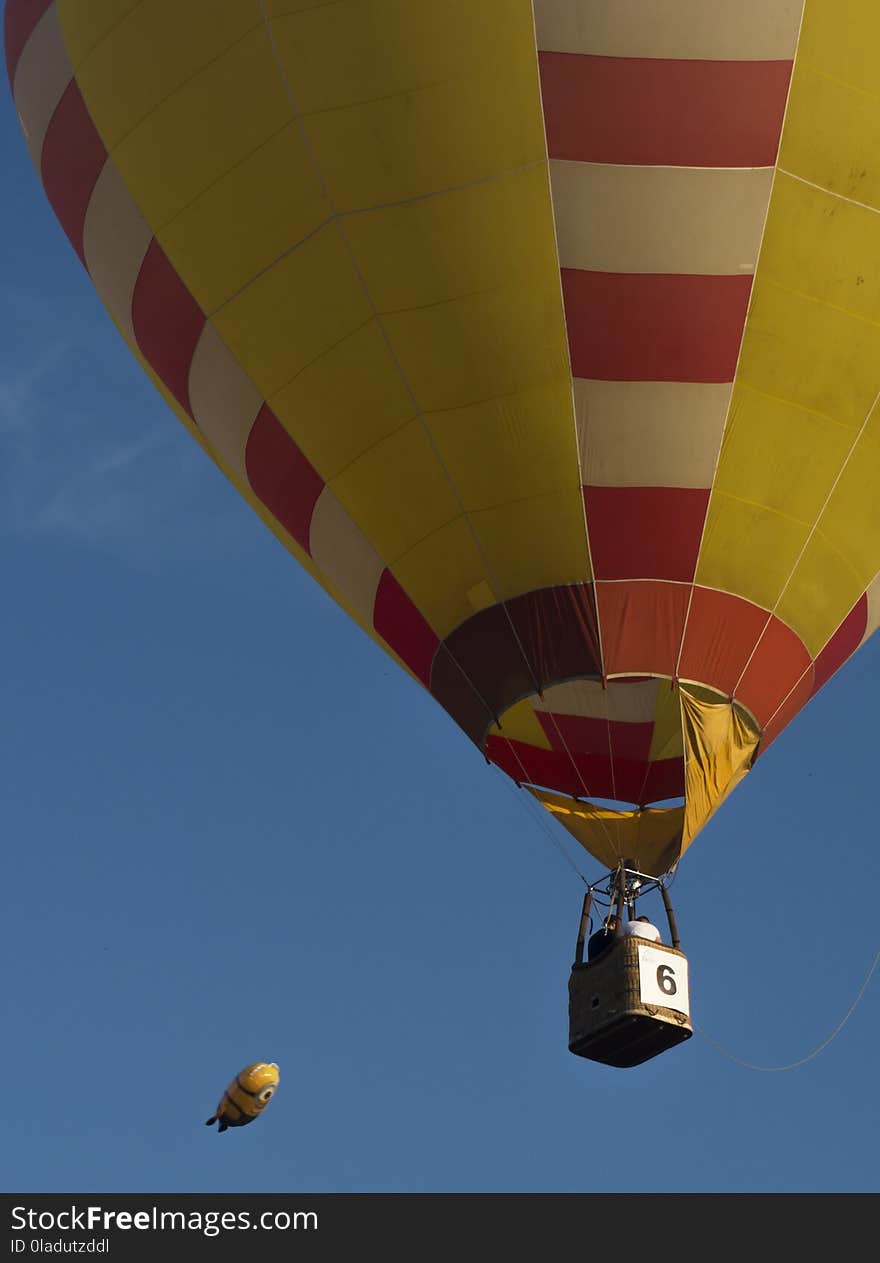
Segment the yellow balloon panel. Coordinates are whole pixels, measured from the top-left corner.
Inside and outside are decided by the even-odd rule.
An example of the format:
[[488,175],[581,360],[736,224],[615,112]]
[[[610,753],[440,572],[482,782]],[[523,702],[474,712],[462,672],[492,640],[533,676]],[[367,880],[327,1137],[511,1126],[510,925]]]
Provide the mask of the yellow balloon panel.
[[378,312],[385,314],[440,305],[475,293],[504,291],[522,296],[512,299],[520,308],[532,304],[547,288],[559,290],[558,267],[552,227],[552,211],[546,166],[525,168],[473,186],[445,191],[435,196],[343,216],[344,232]]
[[452,470],[462,502],[469,511],[489,509],[501,502],[513,502],[542,495],[580,493],[573,429],[571,421],[571,388],[567,380],[551,380],[512,394],[481,401],[468,406],[430,414],[429,421],[436,448],[446,467]]
[[394,563],[394,574],[438,635],[443,636],[478,611],[496,602],[498,596],[486,577],[486,556],[478,545],[472,526],[464,516],[460,516],[426,537]]
[[[808,629],[805,635],[807,645],[813,654],[818,653],[836,629],[840,619],[835,620],[838,610],[851,608],[880,572],[880,517],[876,511],[880,500],[880,430],[875,409],[872,419],[840,470],[839,478],[818,521],[817,529],[808,544],[779,607],[780,618],[801,620]],[[809,610],[811,617],[804,620],[803,610]]]
[[820,520],[820,528],[831,544],[843,554],[861,581],[863,590],[869,585],[880,569],[880,409],[876,405],[871,417],[841,472]]
[[[850,202],[779,172],[776,180],[762,248],[761,279],[771,281],[784,289],[812,298],[834,310],[840,310],[875,323],[880,321],[880,215],[872,208]],[[880,125],[879,109],[876,122]]]
[[[868,92],[848,84],[807,62],[801,54],[796,65],[791,88],[788,123],[784,131],[780,155],[780,167],[816,184],[880,210],[880,170],[876,162],[876,137],[880,129],[880,102],[874,91]],[[846,145],[841,144],[841,137],[846,137]]]
[[877,50],[880,45],[880,10],[873,0],[806,0],[798,48],[798,63],[819,69],[825,74],[838,80],[841,84],[872,95],[877,95]]
[[841,610],[849,611],[865,590],[867,583],[853,568],[846,555],[832,545],[821,527],[812,534],[780,600],[777,612],[780,618],[792,625],[804,628],[802,636],[811,655],[818,655],[839,626]]
[[81,46],[84,55],[75,61],[77,78],[107,148],[111,151],[161,104],[223,56],[246,35],[262,26],[258,6],[235,0],[201,0],[197,3],[181,4],[179,0],[159,0],[131,5],[99,3],[61,2],[59,10],[66,41],[72,54]]
[[853,431],[824,415],[761,393],[740,382],[734,389],[715,485],[717,491],[733,497],[745,494],[751,501],[797,522],[811,527],[826,500],[830,482],[851,448]]
[[421,420],[416,418],[354,460],[332,483],[333,490],[388,563],[392,565],[420,541],[461,514],[461,509],[450,481],[436,458],[430,439]]
[[809,526],[744,498],[716,491],[710,501],[696,583],[741,595],[766,609],[773,609],[809,535]]
[[210,185],[158,232],[158,239],[178,273],[188,278],[190,290],[205,312],[214,312],[263,272],[305,240],[328,220],[330,212],[306,147],[295,123],[290,123]]
[[579,488],[565,493],[549,494],[476,512],[472,515],[501,600],[519,593],[560,584],[584,582],[590,578],[582,495]]
[[110,152],[128,187],[155,232],[164,226],[208,188],[291,121],[290,106],[279,79],[264,29],[257,27],[156,105]]
[[652,741],[648,756],[650,761],[672,758],[683,754],[680,702],[676,692],[667,681],[661,680],[658,687]]
[[489,732],[494,736],[508,740],[513,740],[545,750],[551,750],[551,745],[535,713],[531,701],[523,700],[506,710],[502,719],[503,730],[493,723]]
[[[469,406],[475,402],[529,390],[539,383],[563,379],[569,372],[558,278],[548,278],[543,288],[526,299],[516,285],[463,296],[447,303],[387,314],[383,321],[397,359],[425,413]],[[570,449],[576,460],[576,447],[572,407],[569,401],[567,426]]]
[[523,0],[492,0],[476,5],[470,0],[452,0],[443,4],[414,4],[407,0],[344,0],[337,4],[278,18],[271,23],[274,44],[293,107],[302,117],[332,201],[339,212],[416,197],[490,178],[503,171],[546,160],[540,111],[534,109],[538,89],[531,6]]
[[265,398],[270,399],[313,362],[371,320],[372,310],[335,223],[328,224],[260,275],[216,314],[213,321],[221,336]]
[[[872,405],[877,388],[876,367],[880,353],[880,327],[821,302],[804,293],[763,280],[763,259],[755,284],[736,378],[754,389],[827,416],[855,432],[864,421]],[[767,272],[779,270],[769,259]]]
[[371,318],[298,371],[287,384],[269,398],[272,408],[326,479],[331,481],[367,451],[415,418],[417,408],[405,381],[398,372],[386,340],[377,322]]
[[63,29],[66,48],[73,68],[77,69],[92,50],[131,13],[143,5],[143,0],[90,0],[86,5],[79,0],[56,0],[55,6]]

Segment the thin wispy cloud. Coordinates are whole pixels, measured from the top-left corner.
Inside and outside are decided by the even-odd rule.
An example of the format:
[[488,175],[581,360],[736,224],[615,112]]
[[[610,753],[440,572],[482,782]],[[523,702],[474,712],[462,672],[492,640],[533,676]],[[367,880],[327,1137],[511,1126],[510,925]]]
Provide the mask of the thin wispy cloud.
[[249,514],[204,453],[192,441],[141,372],[113,328],[102,319],[79,319],[49,302],[7,293],[0,300],[0,531],[8,536],[56,537],[65,543],[102,552],[139,569],[241,556],[253,545],[241,518]]
[[0,382],[0,429],[6,435],[25,430],[35,402],[38,398],[42,384],[63,364],[70,351],[70,347],[61,341],[42,351],[32,361],[12,367],[4,366],[5,370]]
[[[42,504],[35,503],[28,519],[28,529],[35,532],[57,532],[98,548],[114,533],[125,527],[134,517],[137,504],[150,490],[145,474],[150,469],[150,455],[164,449],[169,453],[173,446],[169,435],[156,429],[141,437],[113,448],[107,448],[97,436],[92,437],[93,451],[84,451],[81,467],[68,468],[66,476]],[[137,489],[139,480],[143,487]]]

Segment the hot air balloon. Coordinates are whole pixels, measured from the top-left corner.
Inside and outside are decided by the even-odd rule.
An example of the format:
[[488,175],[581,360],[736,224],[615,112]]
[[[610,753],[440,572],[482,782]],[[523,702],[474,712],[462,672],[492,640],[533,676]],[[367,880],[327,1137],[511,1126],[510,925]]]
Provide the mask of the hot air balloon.
[[[862,0],[741,0],[733,6],[682,0],[221,0],[189,5],[166,0],[7,0],[4,43],[15,105],[46,195],[120,332],[172,410],[289,551],[380,646],[434,696],[482,754],[522,786],[607,870],[609,904],[630,913],[646,887],[658,887],[757,757],[880,623],[880,112],[875,88],[880,6]],[[684,1037],[688,1013],[653,1005]]]

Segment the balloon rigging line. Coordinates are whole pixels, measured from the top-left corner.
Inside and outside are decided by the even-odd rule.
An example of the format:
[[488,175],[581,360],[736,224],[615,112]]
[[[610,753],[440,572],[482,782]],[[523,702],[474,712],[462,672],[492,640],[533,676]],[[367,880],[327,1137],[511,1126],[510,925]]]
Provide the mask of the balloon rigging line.
[[[833,638],[836,633],[832,633],[827,638],[817,653],[815,659],[809,662],[765,724],[765,731],[770,726],[814,666],[815,662]],[[866,593],[880,578],[879,570],[872,580],[866,586]],[[861,600],[861,595],[847,613],[847,619]],[[852,657],[857,650],[853,650],[845,661]],[[863,644],[866,637],[863,637]]]
[[[585,797],[589,799],[591,795],[580,769],[561,731],[555,714],[552,710],[547,712],[559,739],[576,773]],[[615,856],[620,860],[620,852],[611,832],[601,814],[598,819]]]
[[819,191],[824,195],[832,197],[875,215],[880,214],[878,207],[845,195],[830,188],[816,183],[785,168],[779,167],[779,173],[812,189]]
[[770,611],[756,643],[743,668],[739,678],[734,686],[733,693],[739,687],[767,630],[781,603],[816,532],[838,486],[880,402],[880,389],[873,399],[863,422],[855,436],[841,464],[836,476],[796,558],[793,563],[792,568]]
[[[538,807],[539,815],[535,818],[554,846],[559,852],[566,863],[570,866],[585,885],[590,884],[575,862],[562,845],[558,830],[551,827],[549,822],[546,818],[546,810]],[[496,766],[495,770],[502,779],[508,790],[531,818],[533,814],[529,803],[535,803],[530,793],[526,791],[527,799],[523,797],[522,792],[516,789],[506,774]]]
[[[341,221],[340,213],[333,199],[318,158],[304,125],[290,81],[279,51],[265,8],[265,0],[260,0],[260,11],[274,61],[297,128],[327,203],[331,210],[335,226],[370,309],[377,328],[403,385],[414,407],[430,447],[446,479],[476,548],[482,560],[486,575],[494,592],[501,590],[469,514],[465,507],[450,471],[441,456],[421,404],[393,346],[386,327]],[[499,602],[536,693],[542,694],[542,685],[534,671],[505,600]],[[489,712],[491,719],[498,724],[498,719],[460,664],[455,662],[459,669]],[[576,763],[560,734],[563,745],[587,797],[589,793]],[[617,852],[609,836],[612,847]]]
[[741,1059],[728,1051],[725,1047],[708,1035],[697,1023],[692,1023],[693,1027],[707,1042],[728,1059],[745,1068],[761,1072],[774,1073],[792,1070],[808,1063],[820,1054],[838,1036],[854,1013],[860,1002],[880,961],[880,950],[875,954],[873,962],[853,1002],[841,1021],[828,1037],[811,1052],[799,1060],[784,1065],[772,1066],[757,1065]]

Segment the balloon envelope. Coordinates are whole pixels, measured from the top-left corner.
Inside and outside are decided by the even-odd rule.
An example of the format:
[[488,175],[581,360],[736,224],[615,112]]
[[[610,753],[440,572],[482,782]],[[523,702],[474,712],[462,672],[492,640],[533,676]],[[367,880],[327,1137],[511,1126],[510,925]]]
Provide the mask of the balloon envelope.
[[[672,864],[749,766],[880,621],[880,107],[875,89],[880,7],[854,0],[741,0],[735,5],[588,0],[215,0],[201,5],[159,0],[7,0],[4,33],[10,81],[28,145],[51,204],[124,338],[184,425],[297,559],[374,639],[422,683],[485,755],[539,798],[602,861],[633,841],[655,872]],[[619,816],[582,806],[590,798],[621,803]]]

